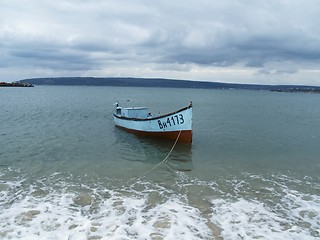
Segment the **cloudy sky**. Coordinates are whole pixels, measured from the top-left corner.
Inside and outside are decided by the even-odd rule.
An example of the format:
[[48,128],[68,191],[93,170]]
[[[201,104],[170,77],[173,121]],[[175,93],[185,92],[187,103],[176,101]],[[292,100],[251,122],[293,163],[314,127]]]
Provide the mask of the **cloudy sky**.
[[162,0],[0,0],[0,81],[12,81],[34,77],[79,76],[110,77],[154,77],[241,83],[286,84],[299,84],[320,85],[320,0]]

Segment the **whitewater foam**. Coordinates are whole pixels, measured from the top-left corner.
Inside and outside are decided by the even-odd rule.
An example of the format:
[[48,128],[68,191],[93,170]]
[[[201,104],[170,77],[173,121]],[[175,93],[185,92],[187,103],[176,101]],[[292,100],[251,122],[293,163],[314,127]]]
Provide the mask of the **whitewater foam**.
[[[204,181],[191,177],[184,173],[177,172],[176,185],[169,188],[162,184],[145,180],[141,180],[131,185],[127,186],[109,179],[101,181],[88,178],[76,179],[70,174],[56,173],[38,180],[32,181],[25,176],[15,177],[9,180],[6,173],[2,173],[0,200],[0,238],[5,239],[137,239],[312,239],[319,239],[320,214],[320,196],[301,192],[287,187],[280,181],[291,181],[281,176],[267,178],[257,175],[243,174],[248,179],[255,179],[254,183],[234,178],[221,182]],[[305,183],[292,181],[300,185]],[[251,196],[258,193],[257,197],[253,198]]]
[[[148,190],[137,194],[135,190],[121,189],[120,191],[100,188],[101,186],[92,188],[88,191],[88,186],[84,186],[85,190],[80,193],[52,186],[48,187],[42,196],[35,194],[37,186],[31,186],[23,192],[18,192],[19,196],[14,202],[9,200],[15,190],[21,184],[6,182],[7,188],[12,189],[5,194],[1,194],[1,207],[0,224],[1,228],[0,237],[10,239],[134,239],[210,239],[212,234],[199,210],[184,203],[179,195],[173,195],[169,198],[153,199],[149,199],[160,193],[163,189]],[[38,181],[43,183],[44,179]]]

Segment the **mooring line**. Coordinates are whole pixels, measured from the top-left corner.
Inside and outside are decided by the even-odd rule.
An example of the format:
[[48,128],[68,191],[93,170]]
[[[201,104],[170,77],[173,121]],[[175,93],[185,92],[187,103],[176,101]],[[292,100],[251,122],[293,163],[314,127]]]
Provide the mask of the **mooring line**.
[[141,178],[149,173],[158,167],[162,164],[168,161],[168,159],[170,155],[174,149],[176,145],[181,134],[181,130],[180,130],[178,135],[171,149],[165,158],[159,163],[139,176],[140,177],[134,178],[132,179],[127,182],[127,183],[131,181],[135,180],[135,181]]

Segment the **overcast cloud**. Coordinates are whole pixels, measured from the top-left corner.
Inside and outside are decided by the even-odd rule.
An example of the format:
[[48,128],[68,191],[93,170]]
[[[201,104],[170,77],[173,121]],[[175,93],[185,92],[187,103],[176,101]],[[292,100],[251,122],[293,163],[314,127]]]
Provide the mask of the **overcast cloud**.
[[115,76],[146,77],[156,77],[241,83],[298,84],[320,85],[320,0],[199,0],[195,1],[187,0],[66,0],[0,0],[0,81],[13,81],[25,78],[38,77],[77,76],[111,77]]

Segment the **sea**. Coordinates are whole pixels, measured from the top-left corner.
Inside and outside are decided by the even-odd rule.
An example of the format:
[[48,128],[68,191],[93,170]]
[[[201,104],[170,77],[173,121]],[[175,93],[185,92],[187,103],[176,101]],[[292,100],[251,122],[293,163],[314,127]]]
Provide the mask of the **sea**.
[[[77,86],[36,86],[32,88],[0,88],[0,239],[50,239],[55,240],[140,239],[165,240],[190,239],[300,239],[320,239],[320,94],[286,93],[263,91],[198,89]],[[174,140],[166,141],[136,136],[115,127],[112,114],[116,100],[121,106],[128,107],[134,106],[147,107],[151,113],[166,113],[187,106],[191,100],[193,104],[193,141],[191,145],[179,143],[174,147]]]

